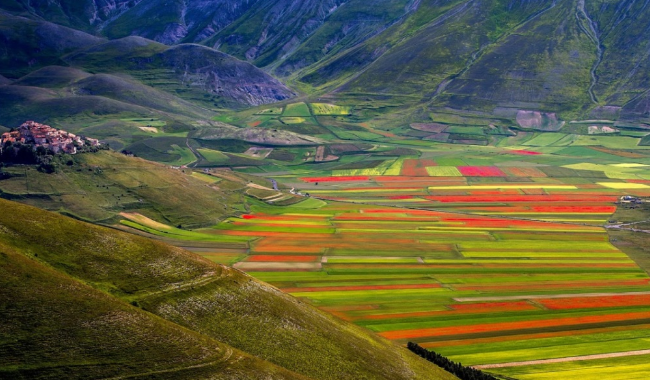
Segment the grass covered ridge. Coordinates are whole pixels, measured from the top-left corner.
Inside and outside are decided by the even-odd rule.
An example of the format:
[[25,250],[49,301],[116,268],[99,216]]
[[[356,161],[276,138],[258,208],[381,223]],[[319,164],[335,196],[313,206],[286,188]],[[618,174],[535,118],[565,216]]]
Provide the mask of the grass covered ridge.
[[154,219],[175,225],[192,226],[210,225],[236,211],[234,207],[239,203],[238,195],[221,184],[221,188],[206,183],[192,176],[192,170],[177,170],[161,164],[154,163],[138,158],[128,157],[115,152],[103,151],[99,153],[78,155],[70,158],[71,165],[62,165],[56,174],[46,174],[38,172],[33,168],[18,166],[3,169],[12,176],[0,182],[0,189],[4,198],[20,200],[47,209],[71,214],[83,219],[106,223],[123,211],[135,211]]

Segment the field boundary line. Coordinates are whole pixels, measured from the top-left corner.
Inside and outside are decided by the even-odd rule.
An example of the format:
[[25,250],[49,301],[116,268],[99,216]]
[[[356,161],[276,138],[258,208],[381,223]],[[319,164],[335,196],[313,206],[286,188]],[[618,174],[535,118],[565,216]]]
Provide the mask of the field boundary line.
[[472,366],[473,368],[482,370],[483,369],[501,368],[533,365],[546,364],[550,364],[566,362],[592,360],[613,358],[645,355],[650,354],[650,349],[641,350],[603,354],[586,355],[552,359],[545,359],[525,361],[494,364],[480,365]]
[[622,296],[643,295],[650,295],[650,291],[643,292],[633,292],[611,293],[572,293],[552,295],[531,295],[509,296],[479,297],[465,297],[453,298],[454,301],[459,302],[469,302],[492,301],[521,300],[551,299],[573,298],[592,297]]
[[[416,207],[409,205],[393,205],[379,204],[367,201],[339,200],[341,199],[333,200],[320,197],[317,195],[312,195],[311,198],[312,198],[332,203],[342,203],[360,205],[379,207],[387,207],[419,211],[432,211],[454,215],[475,216],[497,219],[534,222],[549,224],[555,224],[576,226],[591,227],[605,231],[607,230],[606,224],[600,225],[576,222],[558,221],[529,218],[517,217],[510,215],[484,215],[479,213],[457,210],[453,210],[434,207],[428,208],[420,207]],[[638,230],[640,231],[650,233],[650,231]]]

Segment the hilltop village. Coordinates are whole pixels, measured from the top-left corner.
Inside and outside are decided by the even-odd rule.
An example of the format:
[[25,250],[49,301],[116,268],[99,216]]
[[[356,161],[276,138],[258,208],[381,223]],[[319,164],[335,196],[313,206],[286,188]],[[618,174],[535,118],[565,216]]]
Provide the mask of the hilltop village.
[[60,153],[73,154],[77,154],[77,148],[87,145],[93,147],[97,147],[102,144],[96,139],[79,136],[65,131],[56,129],[49,126],[32,121],[27,121],[16,130],[4,133],[0,137],[0,143],[3,148],[8,143],[17,143],[34,145],[34,149],[42,147],[56,154]]

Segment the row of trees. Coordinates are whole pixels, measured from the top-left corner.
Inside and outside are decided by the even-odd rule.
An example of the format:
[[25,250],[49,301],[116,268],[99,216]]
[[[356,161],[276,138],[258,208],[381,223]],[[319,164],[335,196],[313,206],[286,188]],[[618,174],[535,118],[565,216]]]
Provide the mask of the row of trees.
[[430,351],[412,342],[408,342],[407,347],[409,350],[449,372],[453,374],[462,380],[498,380],[493,376],[471,367],[464,366],[460,363],[456,363],[445,357],[433,351]]

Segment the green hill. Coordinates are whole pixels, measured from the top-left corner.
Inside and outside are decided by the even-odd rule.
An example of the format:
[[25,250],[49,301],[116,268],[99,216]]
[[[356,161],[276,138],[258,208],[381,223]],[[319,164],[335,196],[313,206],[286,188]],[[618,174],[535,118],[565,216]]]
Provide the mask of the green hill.
[[81,154],[65,157],[56,174],[46,174],[29,167],[18,166],[5,168],[3,172],[11,174],[9,179],[0,180],[0,197],[20,200],[42,208],[65,213],[87,220],[98,222],[108,222],[119,213],[125,211],[141,213],[157,220],[176,225],[195,227],[212,225],[222,218],[235,212],[241,203],[237,191],[228,189],[226,183],[221,184],[221,189],[193,177],[180,170],[175,170],[166,165],[155,163],[138,158],[128,157],[116,152],[103,151],[92,154]]
[[454,377],[396,345],[365,330],[330,316],[236,270],[218,265],[186,251],[144,238],[92,225],[16,203],[2,200],[0,240],[3,252],[0,256],[0,299],[3,306],[0,310],[0,337],[0,372],[12,376],[55,378],[65,370],[68,377],[124,376],[143,373],[162,378],[208,377],[217,373],[217,378],[269,378],[300,378],[288,372],[227,348],[226,344],[289,370],[314,379],[450,379]]
[[[226,106],[237,107],[275,102],[293,97],[294,93],[279,81],[251,64],[204,46],[189,44],[170,47],[163,44],[135,36],[109,41],[75,30],[47,22],[14,16],[0,11],[0,39],[4,48],[0,52],[0,74],[11,79],[17,79],[44,66],[72,66],[96,73],[117,74],[129,74],[146,84],[175,95],[199,103],[204,107],[211,108]],[[50,74],[57,76],[62,70]]]
[[37,87],[53,89],[63,88],[73,83],[91,76],[91,74],[75,68],[60,66],[46,66],[46,67],[36,70],[13,82],[13,84],[22,86]]
[[63,64],[61,56],[72,51],[99,43],[105,40],[82,32],[47,22],[30,20],[25,18],[12,16],[0,11],[0,40],[3,47],[0,51],[0,75],[10,78],[18,78],[34,70],[44,66]]
[[[185,379],[208,378],[231,379],[265,379],[271,377],[281,379],[301,379],[305,378],[243,353],[215,340],[155,316],[55,270],[37,258],[38,254],[18,240],[19,232],[3,222],[0,240],[0,377],[16,379],[81,379],[131,376],[164,379]],[[3,205],[13,212],[41,213],[36,210],[15,208],[4,200]],[[102,245],[99,241],[83,235],[78,237],[80,242]]]
[[97,72],[112,73],[116,72],[127,73],[144,83],[163,90],[173,92],[186,99],[202,103],[206,106],[226,106],[235,107],[243,105],[260,105],[292,98],[295,94],[279,81],[250,64],[204,46],[192,44],[184,44],[170,47],[138,37],[127,37],[122,39],[110,41],[103,44],[80,50],[63,58],[69,65],[81,67]]

